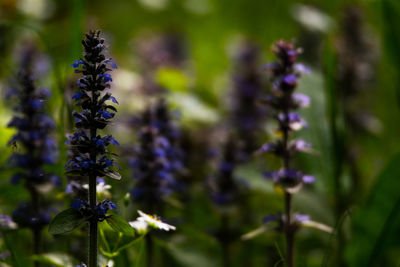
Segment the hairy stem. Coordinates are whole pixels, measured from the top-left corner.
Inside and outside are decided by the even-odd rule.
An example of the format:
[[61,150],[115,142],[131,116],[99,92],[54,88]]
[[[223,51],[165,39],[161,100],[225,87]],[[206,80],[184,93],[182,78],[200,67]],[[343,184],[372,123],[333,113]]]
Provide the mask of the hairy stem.
[[[289,192],[285,191],[284,202],[284,210],[285,216],[284,225],[284,229],[286,241],[286,261],[287,267],[293,267],[294,257],[294,249],[293,251],[294,243],[294,233],[292,229],[291,206],[292,197]],[[284,169],[289,170],[290,166],[290,158],[288,144],[289,146],[289,126],[290,122],[289,117],[289,107],[290,95],[286,100],[284,111],[285,115],[285,120],[284,124],[285,126],[283,130],[283,140],[284,152],[282,157]]]
[[294,249],[293,251],[294,243],[294,234],[292,230],[291,223],[291,194],[287,192],[285,192],[285,218],[286,216],[284,231],[285,231],[286,241],[286,261],[287,267],[293,267]]
[[[90,219],[89,224],[89,267],[97,267],[97,256],[98,234],[98,224],[97,217],[95,216]],[[89,204],[92,211],[94,211],[96,204],[96,191],[97,179],[96,175],[92,173],[89,177]],[[92,127],[90,130],[90,141],[96,136],[96,128]],[[93,162],[96,162],[96,153],[97,152],[93,151],[90,153],[90,157]],[[92,111],[92,116],[94,116],[93,113]]]
[[[98,224],[97,219],[96,217],[92,217],[89,222],[89,267],[97,267],[97,245]],[[93,211],[96,205],[96,176],[93,176],[89,177],[89,205]]]
[[[32,233],[33,237],[33,254],[36,255],[40,254],[41,250],[41,228],[31,228]],[[35,188],[30,184],[28,182],[27,186],[30,192],[33,209],[35,214],[39,214],[39,195]],[[40,263],[39,262],[35,260],[34,265],[35,267],[39,267]]]

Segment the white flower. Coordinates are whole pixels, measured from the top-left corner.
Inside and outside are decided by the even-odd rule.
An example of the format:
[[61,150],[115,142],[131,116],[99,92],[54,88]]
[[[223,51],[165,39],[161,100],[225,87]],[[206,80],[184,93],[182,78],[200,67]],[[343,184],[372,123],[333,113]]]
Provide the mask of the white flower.
[[148,228],[148,223],[142,220],[137,220],[129,222],[130,226],[136,230],[139,234],[143,234],[147,232]]
[[[111,195],[109,191],[108,190],[112,188],[112,186],[105,183],[104,180],[100,179],[98,179],[98,182],[96,186],[96,192],[99,196],[110,197]],[[89,185],[87,184],[85,184],[81,186],[83,187],[83,188],[88,190],[89,189]]]
[[176,227],[165,223],[163,222],[158,218],[154,216],[150,215],[147,214],[139,210],[138,211],[138,212],[140,216],[141,217],[137,218],[137,221],[143,221],[147,223],[150,227],[167,231],[172,230],[176,230]]

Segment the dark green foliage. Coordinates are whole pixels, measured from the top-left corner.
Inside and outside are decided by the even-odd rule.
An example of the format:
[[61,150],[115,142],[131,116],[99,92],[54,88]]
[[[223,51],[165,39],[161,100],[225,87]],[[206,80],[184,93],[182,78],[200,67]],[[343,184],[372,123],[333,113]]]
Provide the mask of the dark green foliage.
[[124,219],[117,215],[113,214],[114,215],[110,215],[106,220],[107,222],[111,227],[111,228],[117,232],[123,233],[124,235],[131,236],[135,236],[135,232],[134,230]]
[[63,211],[56,215],[55,217],[52,221],[49,226],[49,233],[55,235],[62,234],[70,232],[84,224],[86,222],[87,218],[84,217],[79,211],[72,208]]

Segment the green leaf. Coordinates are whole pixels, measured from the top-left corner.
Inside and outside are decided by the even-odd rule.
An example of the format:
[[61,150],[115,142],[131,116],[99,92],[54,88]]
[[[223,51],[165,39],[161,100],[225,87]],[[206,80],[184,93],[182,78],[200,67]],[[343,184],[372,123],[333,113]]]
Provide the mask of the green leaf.
[[32,259],[39,262],[51,264],[52,266],[63,267],[73,267],[73,261],[74,261],[72,257],[66,254],[62,253],[46,253],[44,254],[34,255],[33,254]]
[[101,173],[103,175],[113,179],[119,180],[121,179],[121,175],[118,173],[114,171],[105,172],[99,171],[99,173]]
[[135,231],[134,230],[129,224],[129,223],[124,220],[124,219],[117,215],[112,215],[106,219],[108,224],[112,227],[115,231],[123,233],[125,235],[129,236],[133,236],[135,235]]
[[67,233],[72,231],[82,225],[86,220],[86,218],[78,211],[74,209],[70,208],[70,209],[65,210],[58,214],[56,216],[50,224],[49,227],[49,233],[53,234],[54,235]]
[[167,68],[163,68],[158,71],[156,79],[158,81],[161,86],[173,91],[183,92],[187,91],[187,86],[188,82],[186,77],[185,76],[181,71],[177,69]]
[[400,245],[400,241],[398,237],[400,233],[400,214],[398,211],[400,207],[400,195],[398,190],[400,187],[400,153],[391,159],[391,161],[382,172],[379,176],[365,204],[355,211],[352,224],[353,232],[352,241],[348,246],[346,252],[346,256],[349,266],[394,266],[392,261],[387,263],[390,250]]

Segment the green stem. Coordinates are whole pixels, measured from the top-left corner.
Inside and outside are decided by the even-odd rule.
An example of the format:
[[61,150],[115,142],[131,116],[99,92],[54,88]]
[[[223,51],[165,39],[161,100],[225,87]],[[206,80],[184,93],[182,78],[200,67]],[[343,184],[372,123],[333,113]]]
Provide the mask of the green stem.
[[285,231],[286,243],[286,261],[287,267],[293,267],[294,257],[294,248],[293,250],[294,244],[294,235],[291,224],[292,219],[291,218],[291,194],[287,192],[285,192],[285,218],[286,216],[284,231]]
[[149,232],[146,236],[146,240],[147,258],[147,267],[154,267],[153,250],[153,241],[150,233]]

